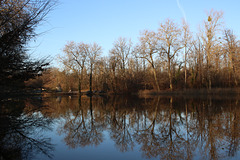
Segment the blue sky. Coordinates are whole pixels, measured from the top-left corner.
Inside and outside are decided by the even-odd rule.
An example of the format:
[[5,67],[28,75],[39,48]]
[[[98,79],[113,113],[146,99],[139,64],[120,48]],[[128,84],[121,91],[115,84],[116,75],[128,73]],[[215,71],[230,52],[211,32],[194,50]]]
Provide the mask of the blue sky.
[[139,33],[145,29],[154,30],[156,31],[160,23],[169,18],[180,24],[185,12],[187,21],[192,31],[196,33],[200,24],[206,19],[206,12],[212,9],[217,10],[222,10],[224,13],[224,21],[226,27],[232,29],[239,37],[240,33],[240,24],[239,20],[240,12],[240,0],[179,0],[180,7],[176,0],[59,0],[59,4],[48,16],[46,21],[36,29],[37,33],[43,33],[29,44],[31,56],[38,58],[50,55],[54,59],[53,66],[57,66],[56,59],[57,55],[62,54],[62,49],[67,42],[70,41],[90,43],[96,42],[103,47],[103,55],[107,55],[112,46],[113,43],[117,38],[122,37],[131,38],[134,43],[136,43],[140,34]]

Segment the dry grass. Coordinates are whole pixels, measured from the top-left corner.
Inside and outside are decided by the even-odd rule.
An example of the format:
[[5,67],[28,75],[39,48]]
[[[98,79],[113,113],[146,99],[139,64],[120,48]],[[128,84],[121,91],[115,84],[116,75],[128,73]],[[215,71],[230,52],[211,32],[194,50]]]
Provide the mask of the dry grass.
[[215,96],[235,96],[240,95],[240,88],[214,88],[210,90],[206,89],[198,89],[174,90],[173,91],[169,90],[165,90],[157,92],[158,91],[150,90],[140,90],[138,94],[143,96],[146,95],[162,95],[171,96],[178,95],[195,96],[210,96],[208,95]]

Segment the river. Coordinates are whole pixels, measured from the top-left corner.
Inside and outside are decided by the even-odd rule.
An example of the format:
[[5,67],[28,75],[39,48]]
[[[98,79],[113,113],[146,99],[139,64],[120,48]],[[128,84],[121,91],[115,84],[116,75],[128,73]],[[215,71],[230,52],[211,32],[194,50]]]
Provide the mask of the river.
[[240,103],[239,98],[231,97],[170,97],[153,96],[145,97],[131,97],[115,96],[103,97],[97,96],[91,97],[65,96],[39,97],[32,97],[10,98],[0,100],[0,160],[45,160],[49,159],[60,160],[77,160],[81,159],[108,160],[174,159],[186,159],[190,160],[201,159],[240,159]]

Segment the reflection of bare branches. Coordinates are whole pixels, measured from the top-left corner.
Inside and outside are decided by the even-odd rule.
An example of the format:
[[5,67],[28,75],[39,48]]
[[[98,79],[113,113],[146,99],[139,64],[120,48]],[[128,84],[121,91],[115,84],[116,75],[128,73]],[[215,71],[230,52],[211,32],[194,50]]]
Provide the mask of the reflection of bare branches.
[[154,132],[155,125],[158,111],[159,104],[160,98],[159,96],[157,99],[157,101],[154,112],[154,116],[152,121],[150,125],[149,124],[149,128],[148,126],[147,128],[143,130],[138,130],[141,131],[149,131],[151,128],[151,134],[155,133]]
[[233,157],[234,157],[236,153],[240,146],[239,147],[240,137],[239,139],[240,135],[240,123],[239,125],[240,118],[238,113],[237,115],[236,111],[232,116],[233,116],[231,121],[230,119],[230,123],[229,130],[231,131],[226,133],[229,135],[229,139],[226,140],[229,141],[228,152],[228,156]]
[[[50,158],[54,156],[50,153],[55,149],[51,143],[51,139],[42,136],[42,131],[46,131],[51,129],[49,125],[53,122],[50,119],[43,116],[38,112],[34,114],[32,108],[30,113],[24,113],[20,114],[21,110],[18,111],[18,115],[16,111],[10,112],[6,115],[1,115],[0,118],[0,132],[0,155],[6,159],[19,159],[20,156],[23,159],[31,159],[39,153],[43,154]],[[22,108],[25,108],[24,103],[22,103]],[[17,153],[11,154],[12,151]],[[1,111],[0,109],[0,113],[2,113]]]
[[31,146],[31,148],[33,148],[32,146],[35,146],[37,150],[41,151],[42,153],[46,155],[50,158],[54,157],[52,155],[47,152],[50,151],[54,149],[51,143],[49,141],[51,140],[48,138],[42,138],[38,140],[39,139],[36,139],[26,136],[20,132],[16,130],[17,133],[21,136],[22,136],[23,139],[25,139],[25,141],[29,141],[29,142]]
[[[92,101],[90,97],[90,103],[84,103],[83,104],[81,100],[78,101],[78,106],[79,106],[77,110],[72,110],[67,113],[64,117],[65,120],[64,125],[62,129],[62,133],[65,133],[66,135],[64,139],[67,145],[71,147],[71,148],[75,148],[79,146],[84,147],[84,146],[93,145],[97,146],[98,145],[103,141],[102,129],[102,125],[96,122],[95,119],[92,109]],[[85,108],[90,104],[90,108],[89,112],[85,110],[82,109]]]
[[[148,127],[146,129],[138,130],[135,134],[136,139],[139,144],[142,144],[142,148],[141,148],[145,156],[148,158],[161,156],[161,159],[182,159],[183,157],[182,158],[184,152],[181,147],[184,143],[185,142],[184,138],[182,138],[174,127],[174,124],[176,124],[176,118],[173,122],[172,113],[173,111],[171,105],[168,114],[162,114],[166,116],[162,117],[159,114],[158,116],[159,100],[158,98],[155,108],[152,121]],[[155,124],[156,126],[156,121],[158,121],[158,123],[156,127]],[[158,130],[154,128],[158,127]]]
[[185,99],[173,97],[153,97],[146,99],[140,99],[134,100],[116,97],[111,97],[108,99],[104,99],[104,104],[101,98],[92,97],[92,99],[82,97],[81,102],[74,98],[70,99],[63,97],[59,104],[52,103],[52,113],[48,112],[50,117],[60,117],[64,125],[60,127],[60,134],[65,134],[65,141],[67,145],[73,148],[94,145],[98,145],[102,143],[104,130],[109,132],[112,140],[115,142],[115,147],[122,152],[132,151],[136,145],[140,145],[141,151],[144,158],[179,159],[193,159],[197,158],[201,159],[228,158],[227,156],[235,156],[239,149],[240,130],[239,117],[239,104],[233,103],[232,100],[224,102],[220,100],[210,99],[199,100],[193,99]]
[[134,144],[132,137],[132,136],[129,131],[129,124],[127,124],[126,115],[124,112],[119,119],[119,120],[116,119],[116,115],[111,124],[111,134],[110,132],[111,137],[116,144],[116,147],[120,149],[121,152],[125,152],[131,150],[133,150]]
[[134,109],[132,102],[128,99],[124,98],[122,99],[119,97],[115,97],[110,103],[109,107],[111,107],[110,114],[110,133],[111,139],[115,142],[115,146],[122,152],[132,151],[134,146],[135,146],[133,136],[133,130],[135,119],[137,116],[133,114],[137,112],[131,110]]

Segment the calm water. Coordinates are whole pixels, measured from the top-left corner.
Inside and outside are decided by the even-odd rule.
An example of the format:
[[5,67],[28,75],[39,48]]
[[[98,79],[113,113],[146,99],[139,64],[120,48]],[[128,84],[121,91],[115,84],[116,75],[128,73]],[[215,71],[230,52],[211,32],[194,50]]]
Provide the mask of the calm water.
[[59,160],[100,159],[104,160],[111,159],[115,160],[167,159],[240,159],[240,100],[233,98],[208,98],[166,97],[157,97],[141,98],[133,97],[129,98],[119,97],[81,97],[83,98],[65,96],[67,97],[42,97],[6,99],[0,101],[0,160],[51,159]]

